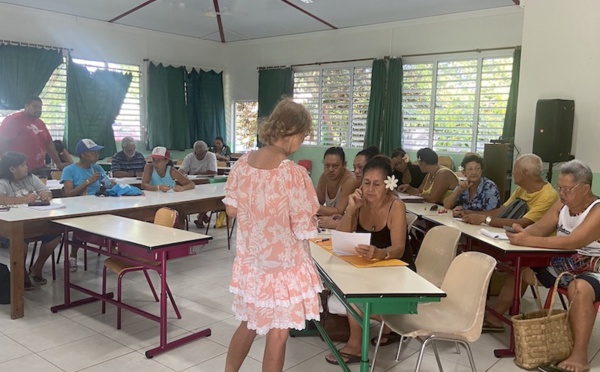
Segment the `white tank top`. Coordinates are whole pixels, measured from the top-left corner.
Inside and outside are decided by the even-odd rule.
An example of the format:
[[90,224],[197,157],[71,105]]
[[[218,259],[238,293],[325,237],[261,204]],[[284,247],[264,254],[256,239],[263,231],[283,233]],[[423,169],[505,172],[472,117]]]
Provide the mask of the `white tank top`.
[[[570,216],[569,209],[566,205],[561,208],[559,215],[557,230],[557,236],[563,236],[570,235],[572,231],[576,229],[585,219],[591,210],[596,204],[600,203],[600,199],[598,199],[592,203],[581,213],[575,216]],[[598,240],[587,245],[586,247],[593,248],[600,248],[600,243]]]

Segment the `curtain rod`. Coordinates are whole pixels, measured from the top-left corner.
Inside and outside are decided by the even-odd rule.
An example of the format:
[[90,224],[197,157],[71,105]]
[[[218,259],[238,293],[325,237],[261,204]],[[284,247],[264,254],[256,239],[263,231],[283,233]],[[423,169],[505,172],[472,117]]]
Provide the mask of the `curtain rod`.
[[64,50],[69,51],[73,51],[73,49],[71,48],[60,47],[47,45],[37,44],[32,43],[20,42],[8,40],[4,40],[0,39],[0,44],[4,44],[16,46],[23,46],[39,48],[64,51]]
[[190,66],[179,64],[175,64],[167,62],[163,62],[155,61],[144,57],[143,62],[149,62],[155,64],[157,67],[160,63],[161,64],[166,67],[170,66],[176,68],[181,67],[185,67],[186,71],[190,71],[193,69],[207,71],[214,71],[218,73],[225,71],[221,68],[211,67],[206,66],[202,67],[198,66]]
[[[261,67],[257,67],[258,70],[274,69],[278,69],[282,68],[291,67],[291,68],[296,67],[308,66],[317,65],[329,64],[344,63],[352,62],[367,61],[371,61],[376,58],[361,58],[363,59],[358,59],[340,60],[332,61],[318,62],[299,64],[294,64],[287,66],[275,66]],[[383,58],[389,58],[387,56]]]
[[403,55],[402,58],[409,57],[433,56],[436,55],[455,54],[464,53],[475,52],[479,53],[487,51],[518,49],[522,48],[520,47],[522,46],[510,46],[512,47],[507,47],[487,48],[479,49],[463,50],[457,51],[441,52],[427,53],[417,54]]

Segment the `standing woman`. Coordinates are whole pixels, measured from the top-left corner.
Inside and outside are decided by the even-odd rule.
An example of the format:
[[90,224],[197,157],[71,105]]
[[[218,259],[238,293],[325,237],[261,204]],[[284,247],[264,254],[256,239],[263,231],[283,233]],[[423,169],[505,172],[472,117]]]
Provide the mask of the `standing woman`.
[[347,206],[348,200],[348,196],[360,185],[351,171],[346,168],[347,165],[344,150],[340,147],[331,147],[325,152],[323,163],[324,167],[324,171],[319,180],[316,190],[320,207],[318,211],[319,215],[329,216],[342,214]]
[[323,288],[310,253],[308,239],[316,235],[317,230],[315,214],[320,206],[310,179],[305,169],[286,158],[297,151],[306,137],[311,131],[312,122],[310,114],[306,108],[290,99],[283,99],[274,109],[268,120],[260,127],[259,138],[265,146],[240,158],[231,170],[225,189],[226,195],[223,200],[228,216],[237,218],[237,244],[230,291],[235,294],[232,307],[236,317],[241,323],[231,339],[226,361],[225,371],[230,372],[239,370],[257,334],[267,334],[263,360],[263,371],[281,371],[283,367],[287,337],[290,328],[304,329],[306,320],[319,320],[319,293]]

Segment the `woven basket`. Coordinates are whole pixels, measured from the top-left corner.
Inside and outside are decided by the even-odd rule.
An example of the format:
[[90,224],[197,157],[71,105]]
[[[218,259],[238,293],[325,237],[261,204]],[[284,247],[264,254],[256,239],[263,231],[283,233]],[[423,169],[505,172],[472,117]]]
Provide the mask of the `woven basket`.
[[542,309],[538,286],[534,286],[537,296],[537,302],[540,310],[518,315],[512,317],[515,346],[515,363],[519,366],[526,369],[532,369],[549,362],[565,360],[571,353],[573,348],[573,337],[569,320],[569,311],[572,301],[569,303],[568,310],[561,310],[553,309],[554,301],[557,294],[557,288],[561,277],[566,274],[573,275],[564,271],[555,281],[553,296],[549,310]]

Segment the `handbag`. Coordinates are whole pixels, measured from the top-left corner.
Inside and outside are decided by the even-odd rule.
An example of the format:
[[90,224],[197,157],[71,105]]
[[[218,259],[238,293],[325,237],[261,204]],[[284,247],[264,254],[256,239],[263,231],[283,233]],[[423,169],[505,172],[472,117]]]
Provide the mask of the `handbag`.
[[538,285],[534,286],[539,310],[513,316],[512,321],[515,345],[515,364],[522,368],[529,369],[536,368],[543,364],[565,359],[571,354],[573,347],[573,337],[569,320],[569,313],[573,299],[569,303],[567,310],[553,309],[555,299],[557,295],[557,288],[563,275],[574,275],[564,271],[556,278],[553,295],[549,309],[542,308]]
[[10,286],[10,272],[7,266],[3,264],[0,264],[0,304],[10,304],[11,293]]

